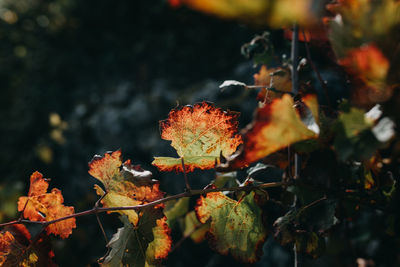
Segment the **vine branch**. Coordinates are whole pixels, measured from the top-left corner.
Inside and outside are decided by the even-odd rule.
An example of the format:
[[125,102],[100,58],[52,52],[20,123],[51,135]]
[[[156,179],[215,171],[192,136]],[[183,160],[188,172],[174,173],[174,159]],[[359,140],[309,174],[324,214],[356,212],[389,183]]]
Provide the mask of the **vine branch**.
[[126,210],[138,210],[153,206],[173,200],[191,196],[200,195],[212,192],[218,192],[227,191],[232,192],[245,191],[249,191],[257,189],[278,187],[291,185],[290,183],[282,182],[274,182],[270,183],[265,183],[256,185],[238,186],[239,187],[217,188],[195,189],[181,193],[163,198],[147,203],[139,205],[133,206],[107,207],[99,207],[95,205],[92,209],[87,210],[62,217],[49,221],[32,221],[23,219],[20,217],[19,219],[5,223],[0,224],[0,227],[2,227],[10,225],[23,223],[24,224],[38,224],[46,227],[51,224],[61,221],[73,218],[94,214],[111,211]]

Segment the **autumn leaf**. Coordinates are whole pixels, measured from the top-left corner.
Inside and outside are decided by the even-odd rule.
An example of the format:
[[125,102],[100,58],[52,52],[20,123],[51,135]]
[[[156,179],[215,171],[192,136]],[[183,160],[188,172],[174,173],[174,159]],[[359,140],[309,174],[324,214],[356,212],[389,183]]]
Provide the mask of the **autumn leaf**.
[[[171,247],[170,229],[166,221],[167,219],[163,213],[164,204],[159,204],[154,207],[150,207],[139,211],[133,210],[111,211],[120,213],[124,227],[120,228],[108,245],[112,249],[103,262],[104,266],[140,266],[151,266],[162,259],[166,258]],[[144,170],[139,165],[133,165],[129,159],[122,164],[121,151],[118,150],[114,152],[109,152],[102,156],[95,156],[89,164],[89,173],[104,184],[105,191],[99,186],[95,184],[95,190],[99,196],[104,196],[101,202],[104,207],[137,206],[157,200],[163,197],[164,193],[159,190],[159,181],[152,179],[151,172]]]
[[289,25],[295,21],[296,21],[303,25],[307,25],[314,21],[314,16],[311,11],[311,1],[307,0],[297,1],[299,0],[281,0],[277,1],[253,0],[251,1],[245,0],[169,0],[170,5],[174,7],[185,5],[199,11],[226,19],[235,19],[254,24],[268,24],[274,27],[280,27],[283,25]]
[[172,241],[170,237],[170,230],[166,222],[166,218],[162,213],[161,209],[148,208],[144,210],[140,220],[137,226],[133,226],[125,215],[120,217],[125,227],[120,228],[107,245],[111,250],[106,256],[102,266],[130,266],[137,267],[158,265],[162,259],[166,258],[171,248]]
[[265,86],[265,88],[262,88],[257,96],[257,100],[264,102],[268,99],[269,100],[281,97],[283,93],[292,91],[292,86],[290,73],[288,70],[281,68],[269,68],[268,69],[266,65],[262,65],[258,73],[254,74],[254,82],[256,86]]
[[196,215],[195,211],[190,211],[192,212],[187,213],[182,224],[183,228],[183,236],[186,237],[190,237],[195,243],[199,243],[205,240],[206,234],[209,231],[210,225],[209,223],[202,224],[198,219]]
[[[135,206],[154,201],[163,197],[164,193],[159,190],[159,182],[152,179],[152,175],[151,172],[144,170],[139,166],[133,166],[129,160],[122,164],[121,151],[117,150],[118,151],[106,153],[104,156],[95,156],[89,164],[89,173],[94,177],[103,183],[105,189],[107,194],[101,201],[104,207]],[[125,210],[121,211],[109,211],[127,215],[133,225],[137,225],[139,218],[138,213],[134,210]],[[103,196],[105,192],[100,186],[96,185],[94,187],[98,196]]]
[[204,102],[193,106],[186,106],[180,109],[175,109],[170,112],[168,119],[160,122],[161,133],[161,137],[166,140],[171,140],[171,146],[175,148],[180,158],[162,157],[155,157],[152,164],[156,166],[162,171],[170,171],[174,170],[183,172],[181,159],[184,159],[185,167],[187,172],[193,171],[195,168],[206,169],[210,169],[220,162],[220,156],[228,157],[235,151],[238,145],[242,143],[241,136],[236,134],[237,128],[237,120],[238,114],[233,112],[226,112],[208,103]]
[[[318,134],[316,133],[314,124],[309,127],[303,123],[299,115],[294,107],[294,103],[290,95],[286,94],[282,98],[273,100],[271,103],[267,104],[263,107],[258,109],[253,123],[247,127],[243,135],[244,141],[244,147],[240,154],[230,159],[230,165],[234,168],[238,168],[245,167],[252,163],[269,155],[287,146],[303,140],[317,138]],[[307,96],[303,98],[304,103],[314,116],[315,121],[318,121],[318,104],[315,96]]]
[[366,106],[367,107],[378,102],[382,102],[390,98],[393,92],[393,87],[386,85],[386,79],[390,65],[389,61],[383,54],[379,48],[373,44],[369,44],[348,51],[346,57],[339,60],[339,64],[342,65],[349,74],[353,84],[353,97],[354,102],[362,106]]
[[236,259],[245,263],[253,263],[260,259],[262,252],[262,247],[266,238],[267,234],[262,222],[262,212],[255,202],[255,193],[251,192],[239,201],[236,201],[226,196],[220,192],[207,193],[205,197],[201,196],[196,205],[196,214],[200,222],[203,223],[210,221],[210,228],[206,235],[211,247],[221,254],[226,255],[229,253]]
[[[42,174],[38,172],[34,172],[30,178],[30,188],[27,196],[20,197],[18,203],[18,211],[23,211],[23,216],[33,221],[50,221],[73,214],[74,214],[74,208],[70,206],[64,206],[63,204],[64,200],[60,190],[56,188],[53,188],[50,193],[46,193],[48,188],[48,181],[44,179]],[[67,238],[72,233],[72,229],[76,227],[75,218],[72,218],[51,224],[46,227],[46,232],[49,234],[54,233],[52,234],[58,235],[62,238]]]
[[52,259],[54,254],[50,248],[48,237],[44,235],[39,236],[39,237],[35,243],[35,246],[31,246],[31,235],[25,226],[21,224],[16,224],[5,227],[0,233],[0,266],[21,266],[25,267],[34,266],[56,266]]

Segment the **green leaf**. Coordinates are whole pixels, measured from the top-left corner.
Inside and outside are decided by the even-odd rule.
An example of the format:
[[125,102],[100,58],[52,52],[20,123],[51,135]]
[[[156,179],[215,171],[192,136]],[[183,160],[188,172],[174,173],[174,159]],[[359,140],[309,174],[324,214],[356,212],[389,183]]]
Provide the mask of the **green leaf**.
[[190,237],[195,243],[199,243],[203,241],[205,238],[206,233],[209,231],[210,225],[209,223],[202,224],[197,218],[195,213],[196,212],[192,211],[188,213],[187,213],[184,219],[182,227],[184,230],[183,229],[183,234],[185,237],[190,236]]
[[164,214],[165,214],[167,218],[167,222],[170,228],[171,227],[172,227],[180,217],[182,217],[188,212],[189,206],[189,202],[190,198],[180,198],[179,200],[175,201],[170,201],[166,203],[166,206],[164,210]]
[[135,267],[159,265],[160,259],[165,258],[171,246],[171,240],[169,236],[169,228],[167,227],[166,220],[162,213],[161,209],[148,208],[144,210],[137,226],[132,225],[126,215],[119,217],[124,224],[123,228],[119,228],[107,245],[111,249],[101,266],[117,267],[122,266],[133,266]]
[[262,246],[266,238],[267,234],[262,222],[262,212],[254,200],[255,194],[253,191],[239,201],[236,201],[226,196],[220,192],[207,193],[206,197],[201,196],[197,203],[196,210],[196,214],[200,222],[205,223],[210,220],[210,229],[206,236],[208,238],[210,246],[218,252],[224,255],[230,254],[236,259],[245,263],[254,263],[259,259],[262,253]]

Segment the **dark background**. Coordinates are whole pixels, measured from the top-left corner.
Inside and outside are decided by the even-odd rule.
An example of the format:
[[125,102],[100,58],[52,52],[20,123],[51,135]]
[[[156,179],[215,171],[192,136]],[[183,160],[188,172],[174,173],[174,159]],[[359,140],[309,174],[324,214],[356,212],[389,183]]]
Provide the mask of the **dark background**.
[[[16,199],[28,191],[30,174],[36,169],[51,179],[51,187],[61,188],[67,205],[73,205],[76,211],[81,211],[92,207],[97,198],[92,186],[97,181],[89,175],[87,164],[94,155],[121,148],[125,159],[129,159],[152,172],[161,182],[162,190],[170,194],[182,192],[184,183],[182,176],[172,173],[160,173],[151,164],[153,156],[173,156],[175,152],[166,141],[160,139],[158,121],[167,117],[169,110],[179,105],[191,104],[205,100],[214,102],[220,107],[241,112],[240,128],[248,123],[256,106],[255,93],[234,90],[221,92],[218,85],[229,78],[252,84],[255,70],[252,62],[240,55],[240,47],[266,29],[251,27],[234,22],[220,20],[183,8],[173,9],[163,0],[130,1],[26,0],[0,2],[0,222],[16,218]],[[56,262],[61,266],[88,266],[106,253],[105,243],[94,216],[77,218],[77,228],[67,240],[52,238]],[[169,266],[243,266],[228,257],[220,256],[209,249],[206,241],[198,246],[187,239],[181,247],[172,252],[165,264]],[[264,247],[264,257],[254,266],[293,266],[292,248],[278,246],[270,237]],[[366,242],[351,252],[341,252],[352,254],[347,266],[355,266],[354,257],[375,254],[379,243],[372,244]],[[339,245],[333,247],[321,262],[315,260],[314,265],[334,266],[341,261],[336,250],[347,237],[341,235]],[[190,173],[192,186],[198,188],[207,184],[214,176],[213,171]],[[121,224],[116,215],[101,215],[109,238]],[[279,31],[273,33],[279,55],[289,52],[289,43]],[[320,69],[328,81],[336,79],[333,73]],[[323,64],[323,60],[316,55],[316,65]],[[364,221],[369,221],[373,215],[366,213]],[[174,242],[180,235],[174,232]],[[38,229],[31,228],[33,234]]]

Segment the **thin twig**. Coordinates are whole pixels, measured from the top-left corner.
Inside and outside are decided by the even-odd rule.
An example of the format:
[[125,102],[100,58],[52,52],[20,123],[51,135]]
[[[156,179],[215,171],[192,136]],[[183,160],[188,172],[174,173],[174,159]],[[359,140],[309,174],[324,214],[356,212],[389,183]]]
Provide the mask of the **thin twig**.
[[191,190],[191,188],[187,177],[186,170],[184,162],[184,158],[182,157],[181,156],[181,161],[183,172],[185,182],[186,188],[186,190],[190,192]]
[[[108,243],[108,239],[103,226],[99,217],[98,213],[96,213],[96,218],[99,226],[101,230],[106,243],[107,245]],[[101,201],[101,200],[109,193],[107,192],[101,196],[96,202],[95,204],[95,208],[98,208]]]
[[206,194],[212,192],[217,192],[228,191],[232,192],[243,191],[249,191],[257,189],[278,187],[291,185],[290,183],[280,182],[273,182],[271,183],[265,183],[257,185],[251,185],[226,188],[216,188],[198,189],[185,192],[163,198],[147,203],[139,205],[133,206],[107,207],[93,207],[92,209],[76,213],[48,221],[39,221],[21,220],[17,220],[1,224],[0,223],[0,227],[8,225],[16,224],[20,223],[29,224],[39,224],[45,227],[51,224],[61,221],[69,219],[103,212],[123,210],[140,210],[145,208],[150,207],[173,200],[185,197],[189,197],[197,195]]
[[[295,96],[298,92],[299,88],[298,65],[298,55],[299,45],[298,34],[299,32],[298,25],[295,23],[293,27],[293,31],[291,47],[291,51],[292,71],[291,75],[292,81],[292,92]],[[300,165],[299,167],[300,160],[299,156],[296,152],[294,155],[294,175],[291,180],[293,183],[293,179],[298,179],[299,177]],[[294,267],[299,267],[299,262],[298,255],[296,247],[296,243],[294,243],[293,251],[294,253]],[[295,195],[293,202],[293,206],[296,207],[297,203],[297,196]],[[289,145],[288,150],[289,163],[291,161],[290,152],[290,147]],[[289,175],[291,172],[290,168]],[[291,164],[289,164],[290,167],[291,168]]]
[[329,108],[331,108],[331,106],[329,96],[328,89],[326,85],[326,81],[324,80],[323,79],[319,71],[316,67],[311,58],[311,53],[307,41],[308,43],[304,30],[302,30],[302,34],[304,39],[304,41],[307,57],[308,60],[320,83],[322,88],[323,88],[324,94]]
[[284,94],[288,94],[293,95],[293,93],[291,92],[279,90],[275,88],[271,87],[262,86],[254,85],[247,85],[246,88],[251,89],[260,89],[264,88],[271,91],[278,93]]

